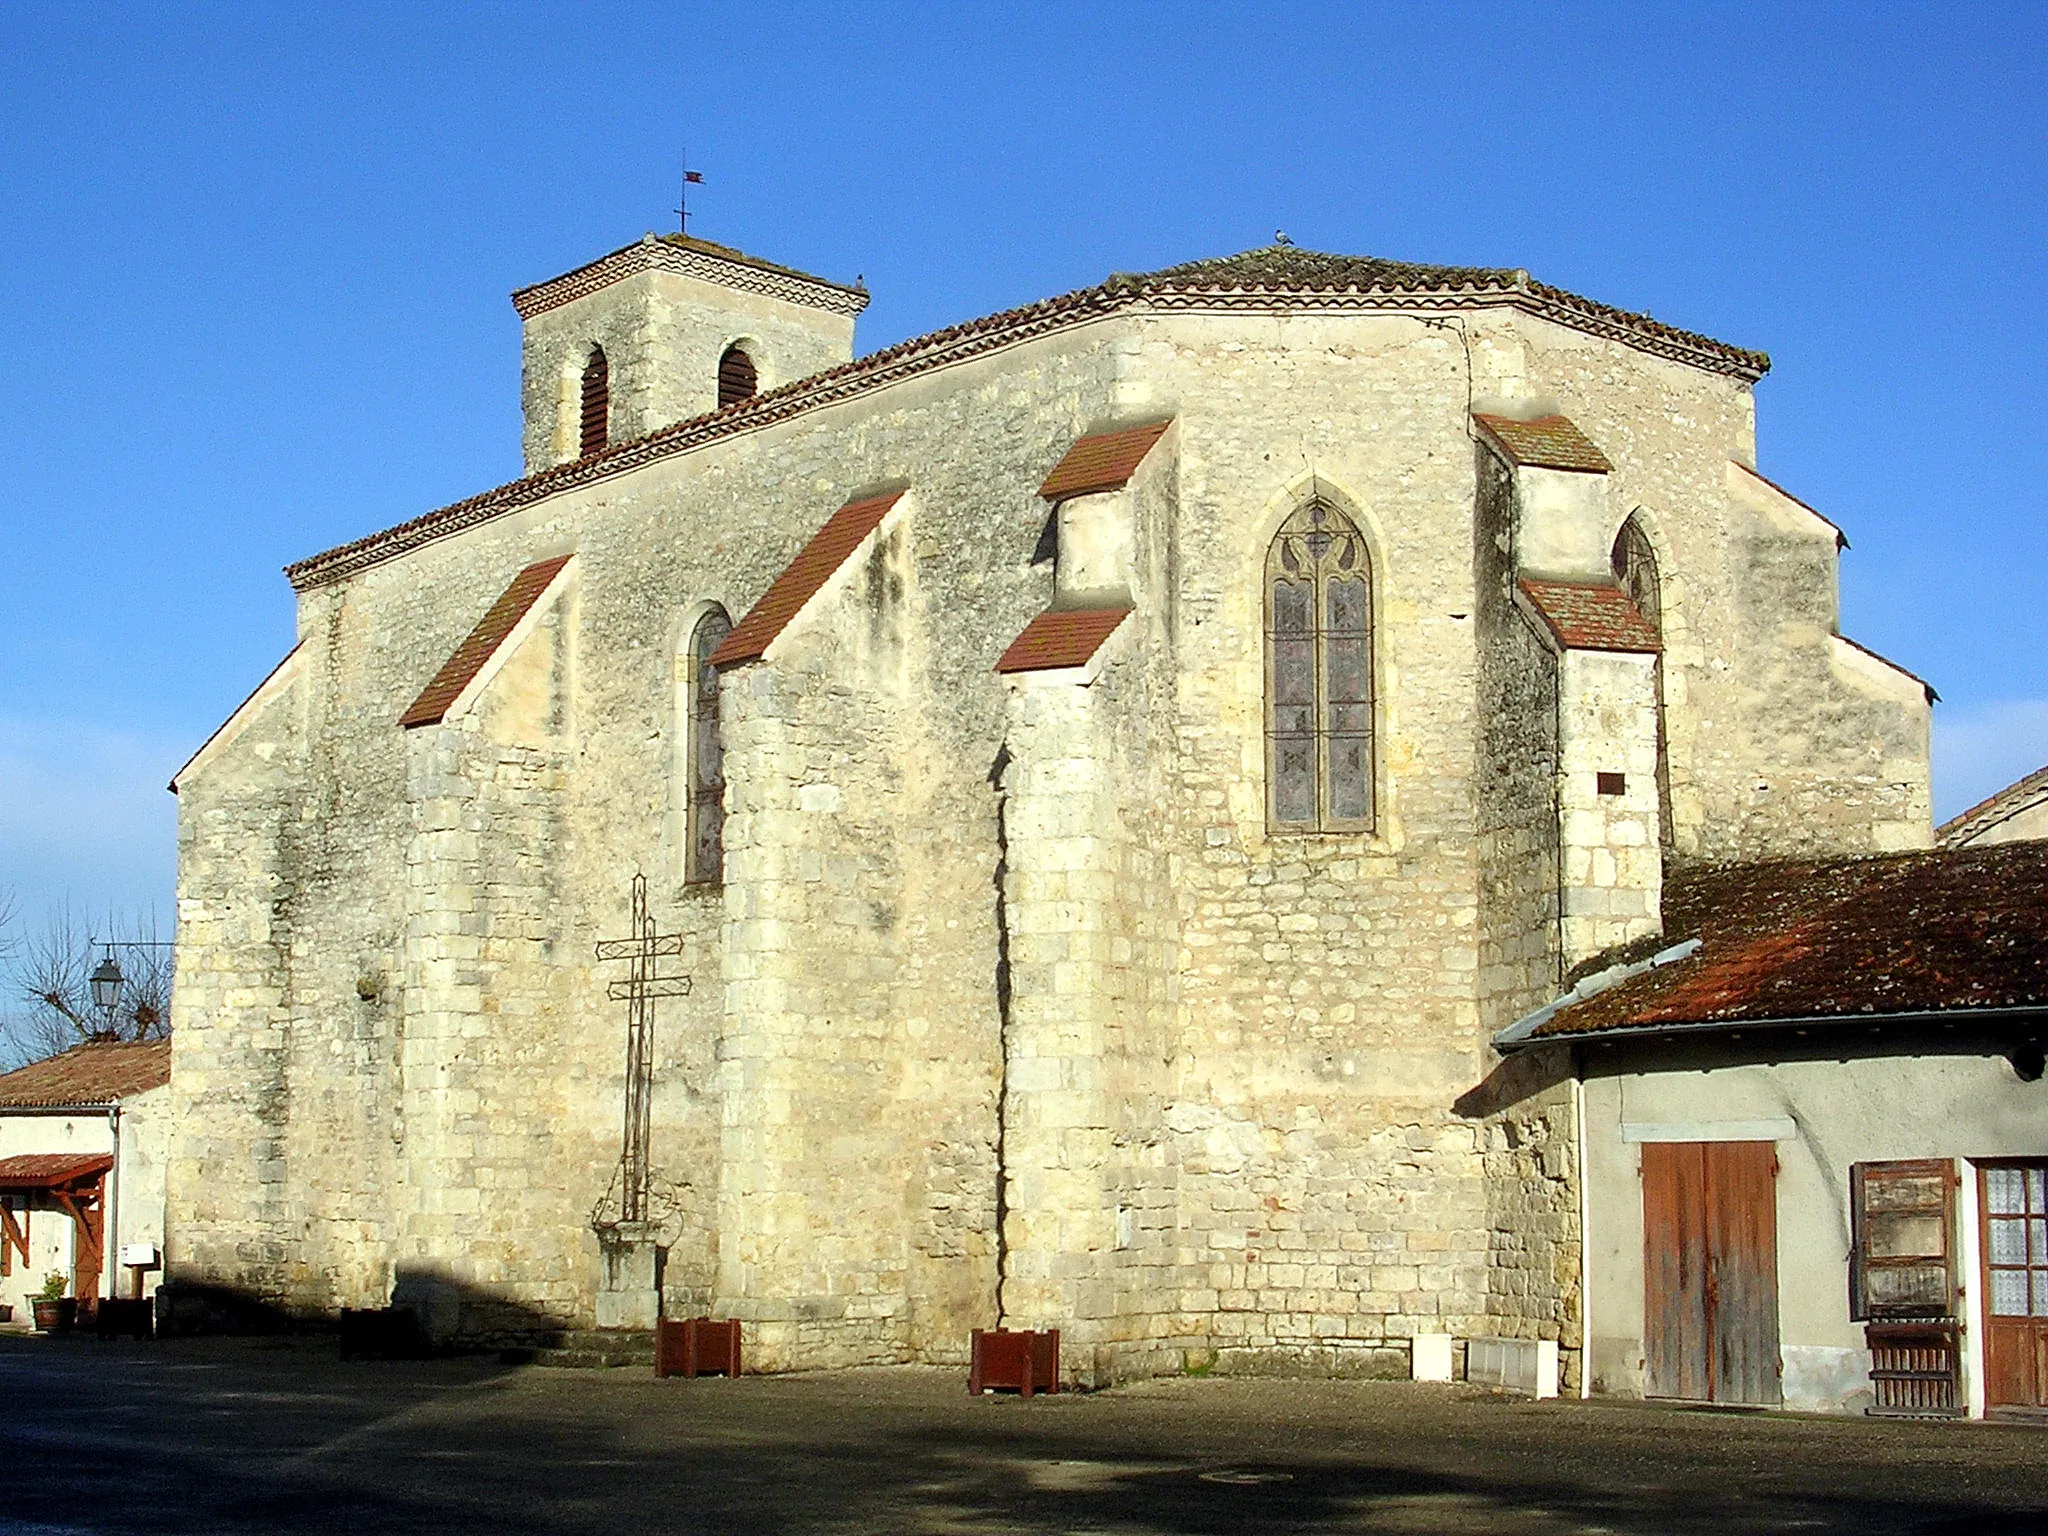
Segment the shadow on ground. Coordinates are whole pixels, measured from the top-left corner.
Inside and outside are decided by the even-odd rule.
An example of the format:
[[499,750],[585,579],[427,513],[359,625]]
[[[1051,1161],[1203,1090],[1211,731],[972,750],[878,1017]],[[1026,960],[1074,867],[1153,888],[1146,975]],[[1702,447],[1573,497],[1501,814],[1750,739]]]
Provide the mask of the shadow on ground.
[[1694,1533],[1738,1531],[1954,1532],[2030,1528],[2048,1506],[2048,1441],[2025,1429],[1677,1413],[1638,1405],[1530,1404],[1473,1391],[1370,1382],[1172,1381],[1083,1396],[968,1399],[960,1373],[909,1368],[799,1377],[656,1381],[638,1372],[507,1371],[484,1359],[341,1363],[328,1342],[304,1337],[135,1343],[0,1341],[0,1454],[9,1471],[0,1532],[510,1531],[525,1532],[1010,1532],[1211,1533],[1330,1532]]

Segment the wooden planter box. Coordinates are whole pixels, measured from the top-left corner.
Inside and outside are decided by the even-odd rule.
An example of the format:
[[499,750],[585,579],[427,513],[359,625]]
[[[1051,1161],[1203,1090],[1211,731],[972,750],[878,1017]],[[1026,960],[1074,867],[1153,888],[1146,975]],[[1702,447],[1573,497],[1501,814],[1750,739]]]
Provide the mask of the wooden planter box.
[[716,1373],[735,1378],[741,1371],[741,1341],[739,1320],[717,1321],[706,1317],[681,1320],[661,1320],[656,1329],[655,1371],[656,1377],[681,1376],[688,1377]]
[[78,1302],[76,1298],[67,1297],[59,1298],[36,1297],[31,1299],[34,1325],[38,1330],[51,1333],[67,1333],[73,1330],[78,1314]]
[[1010,1389],[1029,1399],[1038,1391],[1057,1392],[1059,1388],[1059,1330],[1030,1331],[976,1330],[972,1334],[969,1392],[975,1396],[989,1390]]
[[99,1301],[95,1322],[97,1337],[103,1341],[124,1336],[145,1340],[153,1337],[153,1303],[145,1299],[109,1299]]
[[339,1319],[340,1359],[418,1359],[424,1352],[424,1343],[415,1310],[410,1306],[375,1309],[342,1308]]

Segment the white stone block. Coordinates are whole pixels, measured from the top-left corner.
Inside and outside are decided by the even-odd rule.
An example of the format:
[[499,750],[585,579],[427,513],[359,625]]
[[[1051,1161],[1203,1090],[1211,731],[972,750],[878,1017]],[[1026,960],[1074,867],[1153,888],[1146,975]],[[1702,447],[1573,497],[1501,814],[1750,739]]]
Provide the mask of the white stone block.
[[1435,1333],[1416,1334],[1412,1342],[1411,1363],[1411,1379],[1420,1382],[1449,1382],[1453,1380],[1453,1340],[1451,1334]]

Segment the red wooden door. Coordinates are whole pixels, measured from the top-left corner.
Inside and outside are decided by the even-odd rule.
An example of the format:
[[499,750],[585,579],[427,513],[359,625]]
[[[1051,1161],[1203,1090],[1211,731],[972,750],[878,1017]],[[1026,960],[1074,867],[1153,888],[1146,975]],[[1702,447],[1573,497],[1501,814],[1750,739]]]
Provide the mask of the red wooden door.
[[1689,1400],[1772,1405],[1781,1401],[1776,1283],[1775,1148],[1770,1142],[1647,1143],[1642,1146],[1644,1233],[1646,1395]]
[[1980,1169],[1986,1307],[1985,1348],[1987,1407],[2048,1407],[2048,1163],[1988,1165]]

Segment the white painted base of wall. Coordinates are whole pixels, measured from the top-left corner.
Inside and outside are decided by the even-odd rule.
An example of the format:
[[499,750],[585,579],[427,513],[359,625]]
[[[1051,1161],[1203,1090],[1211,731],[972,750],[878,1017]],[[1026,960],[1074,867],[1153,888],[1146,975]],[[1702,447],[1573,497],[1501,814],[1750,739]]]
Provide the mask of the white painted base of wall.
[[1801,1412],[1861,1414],[1872,1400],[1868,1349],[1781,1344],[1781,1383],[1784,1408]]
[[1467,1345],[1467,1381],[1474,1384],[1491,1385],[1523,1392],[1537,1398],[1555,1398],[1558,1394],[1559,1372],[1559,1351],[1556,1341],[1491,1338],[1472,1338]]
[[1417,1334],[1412,1341],[1411,1370],[1412,1380],[1420,1382],[1449,1382],[1453,1381],[1453,1340],[1451,1334]]

